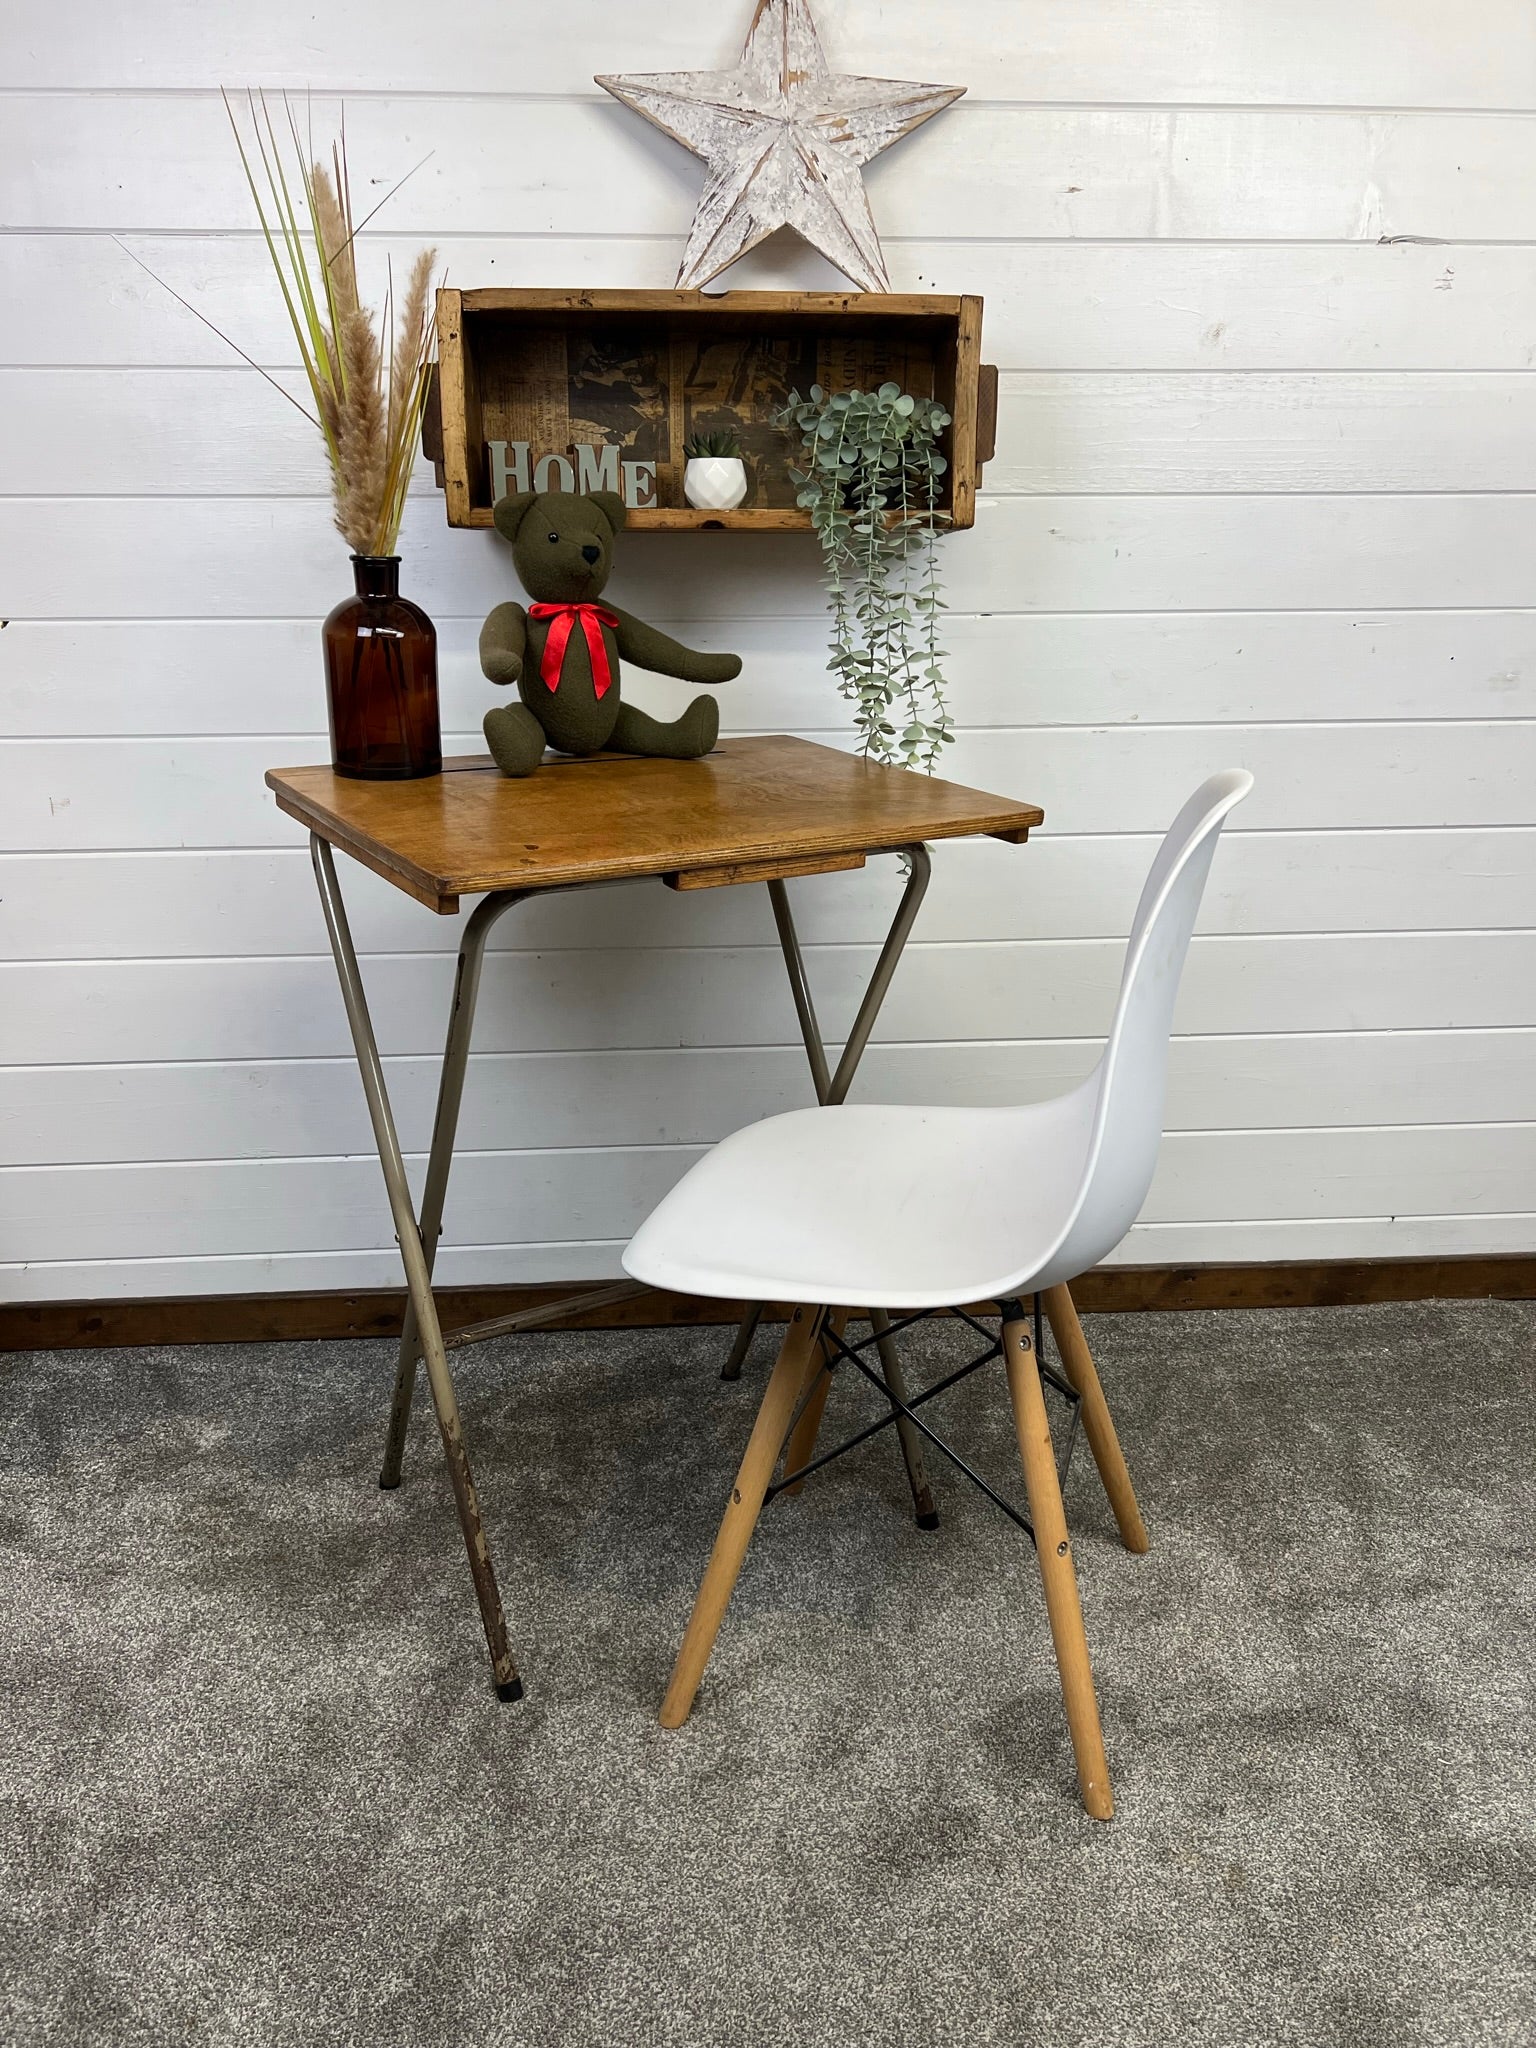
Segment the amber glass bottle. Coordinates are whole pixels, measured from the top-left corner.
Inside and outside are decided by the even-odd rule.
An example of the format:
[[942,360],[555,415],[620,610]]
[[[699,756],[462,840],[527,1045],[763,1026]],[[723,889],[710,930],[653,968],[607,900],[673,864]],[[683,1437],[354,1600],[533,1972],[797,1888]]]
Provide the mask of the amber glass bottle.
[[437,686],[435,627],[425,613],[398,594],[399,557],[352,556],[356,593],[332,610],[323,627],[333,765],[339,774],[360,778],[403,779],[437,774],[442,763]]

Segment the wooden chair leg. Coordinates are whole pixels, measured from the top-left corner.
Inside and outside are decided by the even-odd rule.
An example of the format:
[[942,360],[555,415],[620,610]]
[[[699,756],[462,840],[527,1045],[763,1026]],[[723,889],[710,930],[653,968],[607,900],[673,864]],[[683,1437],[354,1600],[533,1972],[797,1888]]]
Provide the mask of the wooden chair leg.
[[1004,1323],[1004,1352],[1037,1553],[1075,1760],[1082,1804],[1092,1817],[1108,1820],[1113,1814],[1113,1801],[1074,1570],[1043,1393],[1029,1325],[1020,1319]]
[[[829,1349],[823,1338],[818,1338],[810,1367],[817,1375],[809,1398],[790,1434],[784,1455],[786,1473],[795,1471],[809,1463],[813,1456],[830,1390]],[[825,1325],[841,1335],[847,1320],[847,1311],[839,1310],[828,1316]],[[804,1480],[783,1488],[786,1494],[792,1496],[801,1492]]]
[[822,1309],[802,1306],[794,1311],[749,1439],[673,1671],[659,1717],[664,1728],[680,1728],[689,1713],[743,1561],[796,1406],[811,1372],[819,1370]]
[[1081,1398],[1084,1430],[1125,1547],[1135,1553],[1146,1553],[1151,1546],[1115,1429],[1068,1287],[1063,1284],[1043,1290],[1043,1305],[1069,1381]]
[[[926,1530],[937,1529],[940,1522],[926,1472],[920,1434],[904,1416],[895,1425],[911,1489],[917,1526]],[[784,1456],[787,1473],[800,1469],[812,1460],[831,1384],[830,1372],[823,1373],[793,1430]],[[900,1358],[889,1332],[889,1316],[882,1310],[873,1310],[870,1318],[886,1383],[896,1398],[906,1404],[910,1398]],[[848,1310],[831,1312],[824,1327],[841,1336],[849,1318]],[[823,1362],[830,1359],[830,1349],[824,1337],[818,1349]],[[799,1494],[803,1481],[783,1488],[787,1495]]]

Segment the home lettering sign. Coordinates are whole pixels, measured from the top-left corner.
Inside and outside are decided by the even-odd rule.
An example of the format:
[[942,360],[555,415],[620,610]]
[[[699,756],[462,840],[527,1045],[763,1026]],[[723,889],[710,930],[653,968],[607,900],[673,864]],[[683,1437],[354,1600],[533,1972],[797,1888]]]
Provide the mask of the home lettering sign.
[[607,443],[570,442],[565,452],[546,451],[534,459],[529,441],[511,440],[486,441],[493,504],[507,495],[525,491],[579,493],[602,489],[618,493],[628,509],[645,509],[656,505],[656,460],[621,459],[620,445]]

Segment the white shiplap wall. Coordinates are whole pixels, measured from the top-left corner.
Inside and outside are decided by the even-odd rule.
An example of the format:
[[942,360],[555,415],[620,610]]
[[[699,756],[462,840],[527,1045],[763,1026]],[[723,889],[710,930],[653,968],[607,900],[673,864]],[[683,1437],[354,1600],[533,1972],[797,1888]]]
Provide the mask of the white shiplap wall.
[[[968,0],[820,0],[825,40],[842,67],[968,83],[971,96],[868,174],[896,288],[982,292],[987,357],[1003,366],[1001,436],[976,528],[948,548],[958,776],[1043,802],[1050,826],[1028,849],[949,847],[861,1084],[866,1093],[986,1102],[1049,1091],[1085,1071],[1108,1014],[1124,931],[1156,832],[1202,773],[1241,761],[1260,779],[1221,856],[1181,1000],[1167,1143],[1147,1212],[1120,1256],[1143,1262],[1528,1250],[1536,1239],[1536,20],[1528,0]],[[0,1287],[13,1300],[389,1283],[398,1269],[303,846],[261,788],[262,769],[323,752],[317,623],[348,580],[303,424],[136,266],[116,238],[274,369],[293,361],[215,87],[312,89],[318,133],[344,93],[354,166],[388,180],[427,157],[369,240],[368,265],[434,237],[457,283],[666,285],[699,188],[696,163],[596,91],[589,74],[728,61],[748,5],[369,0],[8,1],[0,27],[0,692]],[[695,901],[644,890],[517,913],[490,963],[441,1274],[456,1281],[595,1275],[701,1143],[808,1093],[765,904],[741,891]],[[730,728],[837,734],[812,548],[794,539],[630,538],[614,595],[702,643],[740,648],[748,672],[721,697]],[[407,1147],[424,1146],[457,926],[347,873]],[[472,653],[480,617],[512,587],[495,539],[449,531],[430,487],[407,517],[405,586],[440,622],[446,729],[468,748],[489,695]],[[824,1020],[846,1017],[896,888],[879,870],[797,892]],[[775,246],[733,273],[740,285],[833,282],[817,258]]]

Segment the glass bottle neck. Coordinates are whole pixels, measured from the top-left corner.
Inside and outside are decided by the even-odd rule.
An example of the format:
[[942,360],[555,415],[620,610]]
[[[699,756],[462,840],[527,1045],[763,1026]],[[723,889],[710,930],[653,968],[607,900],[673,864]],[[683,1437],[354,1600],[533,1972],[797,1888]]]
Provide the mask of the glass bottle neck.
[[380,598],[398,598],[400,560],[399,556],[375,557],[352,555],[356,594],[361,597]]

